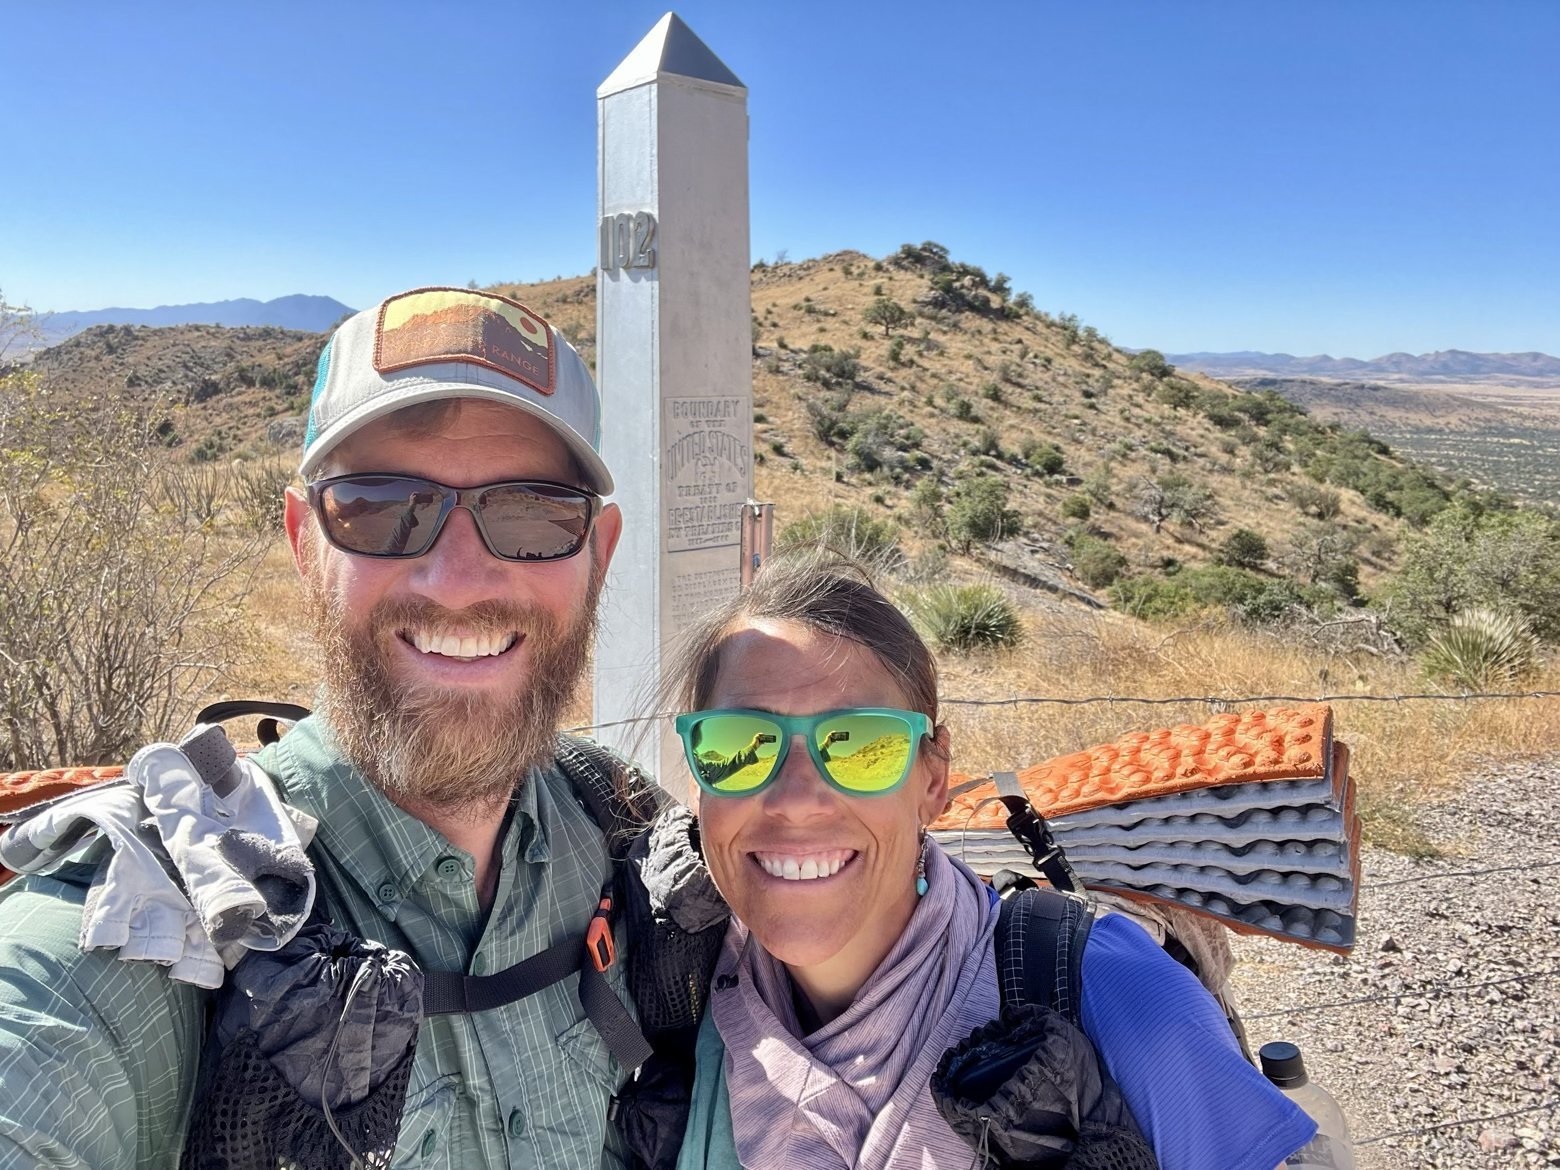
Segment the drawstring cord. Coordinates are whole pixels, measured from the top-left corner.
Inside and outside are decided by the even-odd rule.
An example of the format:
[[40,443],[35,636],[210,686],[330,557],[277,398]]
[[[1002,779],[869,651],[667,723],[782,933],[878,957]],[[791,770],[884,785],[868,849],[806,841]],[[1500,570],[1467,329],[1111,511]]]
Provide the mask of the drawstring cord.
[[328,1082],[329,1071],[334,1065],[341,1034],[354,999],[371,974],[376,970],[370,963],[364,962],[359,968],[346,996],[326,1058],[321,1097],[324,1118],[333,1136],[350,1157],[350,1170],[366,1170],[365,1164],[360,1156],[347,1141],[333,1118],[329,1101]]
[[976,1146],[975,1156],[970,1165],[969,1170],[983,1170],[991,1164],[990,1137],[991,1117],[984,1114],[981,1118],[981,1129],[978,1142]]

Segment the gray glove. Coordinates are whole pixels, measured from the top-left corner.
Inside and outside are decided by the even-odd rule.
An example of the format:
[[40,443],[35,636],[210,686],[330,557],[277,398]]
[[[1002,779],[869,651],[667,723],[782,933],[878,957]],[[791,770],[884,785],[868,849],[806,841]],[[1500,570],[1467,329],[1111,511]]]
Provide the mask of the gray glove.
[[191,905],[165,867],[163,845],[154,828],[145,823],[146,811],[138,789],[119,783],[54,802],[0,835],[0,863],[19,872],[40,872],[53,867],[74,851],[95,831],[107,840],[113,850],[100,866],[84,901],[80,942],[82,950],[118,949],[120,959],[148,961],[170,966],[173,977],[205,987],[221,986],[223,967],[216,950],[206,936]]
[[314,876],[297,827],[265,772],[250,761],[238,759],[218,726],[200,728],[179,747],[165,743],[149,745],[134,754],[125,771],[132,784],[141,790],[147,809],[205,931],[229,967],[247,950],[275,950],[290,940],[308,917],[315,893]]

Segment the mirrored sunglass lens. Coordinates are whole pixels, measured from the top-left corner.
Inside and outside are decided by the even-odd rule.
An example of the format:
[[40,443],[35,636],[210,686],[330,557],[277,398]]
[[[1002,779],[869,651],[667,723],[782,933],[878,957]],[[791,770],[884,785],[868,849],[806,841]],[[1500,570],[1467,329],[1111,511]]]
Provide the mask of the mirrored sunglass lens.
[[911,726],[904,720],[895,716],[876,714],[846,714],[820,722],[815,733],[815,744],[831,776],[841,787],[861,793],[881,792],[894,787],[904,776],[913,748]]
[[759,717],[740,715],[716,715],[696,721],[688,733],[699,781],[704,786],[719,793],[735,794],[755,790],[770,776],[782,742],[782,732],[777,724]]
[[495,487],[483,492],[479,508],[483,526],[494,549],[501,556],[517,560],[562,558],[578,551],[588,531],[591,507],[588,497],[560,490],[552,491],[540,486],[515,484]]
[[371,555],[408,555],[425,551],[432,539],[444,492],[436,485],[410,478],[366,476],[329,485],[321,494],[321,512],[330,537],[339,545],[351,551]]

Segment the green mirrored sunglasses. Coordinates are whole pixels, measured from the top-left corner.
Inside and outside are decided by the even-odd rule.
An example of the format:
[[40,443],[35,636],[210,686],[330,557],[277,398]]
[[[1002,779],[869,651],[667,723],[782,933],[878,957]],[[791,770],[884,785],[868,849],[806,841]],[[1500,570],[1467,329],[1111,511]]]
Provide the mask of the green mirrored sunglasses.
[[780,772],[794,736],[802,736],[820,775],[835,789],[849,795],[875,795],[891,792],[904,783],[923,737],[932,734],[931,721],[925,713],[887,708],[850,708],[811,715],[787,716],[759,710],[724,709],[684,713],[674,723],[696,781],[705,792],[720,796],[748,796],[765,789]]

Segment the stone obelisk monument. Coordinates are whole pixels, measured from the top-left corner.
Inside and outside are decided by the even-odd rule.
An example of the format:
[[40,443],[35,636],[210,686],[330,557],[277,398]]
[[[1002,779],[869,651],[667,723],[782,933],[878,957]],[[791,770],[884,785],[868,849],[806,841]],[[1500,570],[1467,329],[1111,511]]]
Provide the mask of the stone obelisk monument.
[[[742,512],[752,493],[752,421],[747,90],[677,15],[668,12],[598,89],[598,241],[597,375],[604,401],[602,454],[613,471],[625,523],[603,600],[595,661],[595,722],[607,725],[651,710],[666,658],[690,620],[740,589]],[[669,721],[599,729],[602,741],[631,751],[679,796],[686,781]]]

